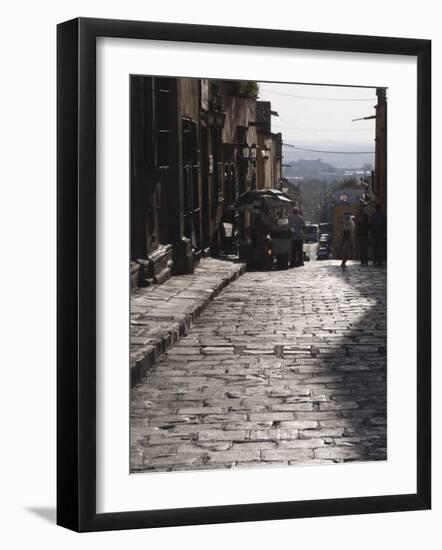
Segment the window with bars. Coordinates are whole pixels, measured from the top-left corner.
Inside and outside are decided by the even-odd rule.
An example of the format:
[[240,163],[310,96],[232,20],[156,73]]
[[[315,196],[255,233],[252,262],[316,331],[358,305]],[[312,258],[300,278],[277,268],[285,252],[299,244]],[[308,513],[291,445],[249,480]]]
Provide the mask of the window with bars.
[[185,235],[192,240],[192,245],[196,248],[200,248],[200,207],[199,184],[199,155],[198,144],[197,123],[189,119],[182,119],[182,142],[183,164],[183,199],[184,215]]
[[173,97],[172,89],[173,79],[167,78],[155,78],[155,91],[154,98],[155,106],[154,110],[155,116],[155,132],[156,136],[155,145],[155,158],[156,168],[161,169],[168,168],[170,163],[169,157],[171,130],[171,122],[170,117],[173,110],[171,104]]
[[222,159],[221,144],[220,132],[219,129],[212,129],[212,143],[213,165],[214,169],[213,171],[212,198],[212,202],[215,203],[223,200],[223,192],[224,170]]

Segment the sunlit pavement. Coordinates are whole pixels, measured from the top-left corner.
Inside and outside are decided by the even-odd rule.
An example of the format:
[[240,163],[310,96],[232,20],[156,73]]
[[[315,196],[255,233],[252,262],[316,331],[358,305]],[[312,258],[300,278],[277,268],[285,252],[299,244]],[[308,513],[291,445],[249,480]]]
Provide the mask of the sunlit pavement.
[[339,261],[307,261],[305,266],[281,271],[259,271],[246,273],[227,287],[209,304],[188,334],[164,355],[131,394],[131,467],[133,471],[202,469],[380,460],[386,459],[386,269],[349,262],[346,272],[341,270]]

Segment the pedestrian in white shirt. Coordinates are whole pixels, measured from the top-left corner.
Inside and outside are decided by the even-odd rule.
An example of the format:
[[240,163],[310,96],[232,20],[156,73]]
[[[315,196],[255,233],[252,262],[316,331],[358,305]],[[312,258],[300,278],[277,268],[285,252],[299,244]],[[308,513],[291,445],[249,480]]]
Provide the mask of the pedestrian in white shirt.
[[303,217],[298,213],[298,209],[295,207],[292,211],[288,218],[289,225],[292,229],[293,234],[292,241],[292,258],[291,265],[296,267],[304,265],[303,252],[304,234],[305,222]]
[[350,214],[344,214],[342,222],[342,234],[340,246],[340,251],[342,260],[341,265],[342,270],[346,270],[346,262],[353,254],[354,227],[355,227],[353,219]]

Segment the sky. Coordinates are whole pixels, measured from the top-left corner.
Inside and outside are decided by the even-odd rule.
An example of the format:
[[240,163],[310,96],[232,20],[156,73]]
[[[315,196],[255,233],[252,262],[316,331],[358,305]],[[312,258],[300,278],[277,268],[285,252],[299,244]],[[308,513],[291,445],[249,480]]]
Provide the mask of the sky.
[[369,88],[292,84],[283,84],[259,82],[259,99],[271,102],[272,110],[277,111],[280,117],[272,116],[272,132],[283,132],[283,141],[301,145],[311,141],[312,146],[320,146],[335,151],[345,151],[348,145],[351,150],[374,151],[375,119],[354,122],[353,119],[376,114],[374,107],[377,101],[375,88]]

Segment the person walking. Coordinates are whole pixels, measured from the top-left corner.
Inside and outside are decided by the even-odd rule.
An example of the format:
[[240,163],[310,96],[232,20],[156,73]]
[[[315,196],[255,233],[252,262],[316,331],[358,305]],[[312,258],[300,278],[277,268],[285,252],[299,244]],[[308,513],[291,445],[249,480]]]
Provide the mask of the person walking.
[[354,223],[351,214],[344,214],[343,219],[342,235],[340,245],[340,252],[342,260],[341,263],[341,267],[343,271],[346,269],[346,262],[353,254]]
[[370,222],[368,214],[362,203],[358,209],[355,219],[355,225],[357,245],[359,254],[359,257],[361,265],[368,265],[368,251],[369,229]]
[[386,231],[386,223],[385,214],[381,210],[381,205],[378,203],[375,208],[377,208],[371,217],[371,232],[373,244],[373,265],[382,266],[385,257]]
[[292,244],[292,258],[291,265],[295,267],[302,266],[304,265],[303,251],[304,235],[305,222],[303,216],[300,215],[296,206],[292,211],[288,218],[289,225],[291,228],[293,233]]

